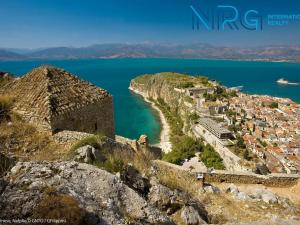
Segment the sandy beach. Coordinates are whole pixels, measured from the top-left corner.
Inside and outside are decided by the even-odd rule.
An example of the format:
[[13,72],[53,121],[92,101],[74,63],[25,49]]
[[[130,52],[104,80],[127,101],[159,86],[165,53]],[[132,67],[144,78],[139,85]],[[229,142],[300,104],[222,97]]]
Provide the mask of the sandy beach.
[[156,146],[160,147],[163,151],[163,152],[167,153],[171,151],[172,150],[172,146],[170,140],[170,128],[168,123],[161,110],[152,102],[151,102],[145,94],[139,91],[135,90],[131,87],[129,87],[129,90],[143,97],[146,102],[150,103],[151,107],[156,110],[159,114],[160,120],[162,125],[162,129],[160,135],[160,141]]

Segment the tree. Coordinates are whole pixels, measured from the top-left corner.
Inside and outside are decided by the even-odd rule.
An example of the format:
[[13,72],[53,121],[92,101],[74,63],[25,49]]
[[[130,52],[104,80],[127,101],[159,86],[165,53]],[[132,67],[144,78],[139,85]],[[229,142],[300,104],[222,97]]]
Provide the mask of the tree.
[[203,152],[199,155],[199,159],[209,168],[209,167],[213,167],[214,169],[218,169],[220,170],[225,169],[222,158],[220,156],[214,149],[212,146],[207,144],[203,149]]
[[237,137],[237,145],[236,143],[237,147],[244,149],[246,148],[246,146],[243,139],[239,134]]
[[278,108],[278,103],[276,102],[272,102],[270,106],[272,108]]
[[170,163],[179,164],[184,160],[187,159],[189,159],[194,156],[197,151],[202,151],[203,147],[203,145],[201,141],[197,139],[198,140],[195,140],[192,138],[188,136],[185,136],[175,144],[173,146],[173,150],[163,156],[163,160],[170,162]]

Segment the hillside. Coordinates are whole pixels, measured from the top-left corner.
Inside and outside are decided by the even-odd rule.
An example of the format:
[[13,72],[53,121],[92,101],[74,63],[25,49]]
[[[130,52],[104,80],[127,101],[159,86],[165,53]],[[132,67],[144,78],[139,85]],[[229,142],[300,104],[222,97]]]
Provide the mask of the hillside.
[[0,49],[0,61],[3,60],[19,60],[26,59],[26,56],[16,53],[2,49]]
[[255,47],[239,47],[215,46],[207,44],[196,43],[194,44],[100,44],[83,47],[57,47],[32,50],[16,49],[0,49],[0,60],[13,60],[36,59],[74,59],[97,58],[182,58],[205,59],[218,59],[241,60],[274,61],[300,61],[300,46],[277,46]]

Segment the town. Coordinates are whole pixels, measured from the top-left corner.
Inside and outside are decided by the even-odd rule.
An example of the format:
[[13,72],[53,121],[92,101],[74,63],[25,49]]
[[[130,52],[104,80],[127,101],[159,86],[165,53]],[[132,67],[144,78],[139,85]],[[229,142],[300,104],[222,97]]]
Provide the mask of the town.
[[252,164],[260,165],[258,168],[260,174],[275,173],[279,173],[300,174],[300,106],[289,99],[273,97],[269,96],[244,94],[239,90],[243,87],[227,88],[218,84],[214,81],[210,81],[212,87],[206,87],[200,86],[181,89],[175,88],[174,90],[185,94],[185,105],[189,107],[191,111],[196,114],[198,119],[193,125],[193,131],[196,137],[203,137],[207,143],[211,144],[223,159],[225,167],[230,170],[249,171]]

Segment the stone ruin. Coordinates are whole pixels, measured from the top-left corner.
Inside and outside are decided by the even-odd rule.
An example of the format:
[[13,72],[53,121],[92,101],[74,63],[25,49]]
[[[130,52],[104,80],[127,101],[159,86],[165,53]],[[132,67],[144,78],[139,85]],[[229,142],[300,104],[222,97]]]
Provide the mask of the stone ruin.
[[0,90],[0,94],[5,94],[12,95],[15,100],[15,104],[14,111],[21,115],[23,119],[38,126],[43,129],[49,131],[53,134],[64,130],[75,131],[90,133],[100,133],[114,139],[115,135],[114,122],[113,97],[105,90],[97,87],[87,82],[82,80],[66,71],[65,70],[49,66],[41,66],[28,73],[24,76],[9,83]]

